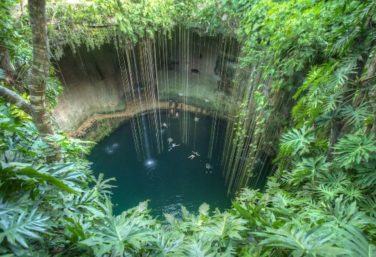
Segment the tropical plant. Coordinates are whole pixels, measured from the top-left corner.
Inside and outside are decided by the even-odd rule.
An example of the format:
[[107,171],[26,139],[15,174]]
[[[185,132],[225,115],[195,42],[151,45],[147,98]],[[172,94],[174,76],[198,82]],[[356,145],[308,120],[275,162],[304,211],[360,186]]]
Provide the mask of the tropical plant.
[[[344,0],[322,1],[294,0],[277,1],[263,0],[217,1],[180,0],[156,1],[93,0],[81,2],[56,0],[47,2],[47,24],[40,14],[44,14],[43,1],[29,1],[29,12],[22,2],[5,0],[0,2],[0,140],[0,255],[5,256],[329,256],[376,256],[376,199],[375,194],[376,140],[374,135],[375,101],[372,97],[375,83],[376,2],[371,0]],[[268,180],[265,187],[257,190],[245,188],[234,198],[232,207],[224,212],[211,210],[207,204],[202,204],[196,213],[182,207],[180,218],[166,212],[164,220],[153,219],[145,202],[118,215],[113,214],[111,200],[112,180],[102,175],[95,178],[85,157],[94,143],[71,138],[52,129],[48,115],[61,91],[61,84],[53,67],[48,67],[48,55],[56,61],[62,57],[67,46],[74,52],[84,45],[89,51],[115,41],[117,46],[129,47],[146,38],[154,41],[159,34],[170,38],[176,26],[196,31],[200,35],[222,35],[235,38],[241,45],[240,67],[231,97],[234,122],[229,124],[229,143],[234,145],[230,158],[244,161],[244,172],[240,173],[237,166],[231,168],[226,179],[234,178],[249,183],[260,174],[259,161],[274,159],[272,171],[276,171]],[[59,163],[48,163],[46,157],[58,150],[63,160]],[[31,92],[25,90],[30,67],[32,76]],[[51,51],[47,53],[46,26]]]
[[312,144],[313,143],[315,139],[314,135],[311,130],[305,127],[304,127],[300,129],[293,129],[282,136],[281,143],[281,151],[283,154],[290,155],[297,155],[299,156],[309,152],[310,150],[310,144]]
[[376,142],[375,138],[372,134],[368,135],[357,133],[355,134],[347,135],[340,139],[339,143],[335,146],[336,162],[341,167],[348,168],[352,168],[356,165],[358,165],[361,163],[365,163],[374,158],[376,151]]

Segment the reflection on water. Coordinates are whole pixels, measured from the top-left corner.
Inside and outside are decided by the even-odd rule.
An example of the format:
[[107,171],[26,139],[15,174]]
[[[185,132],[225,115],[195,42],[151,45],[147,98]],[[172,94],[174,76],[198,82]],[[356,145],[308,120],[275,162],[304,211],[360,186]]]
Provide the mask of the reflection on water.
[[[116,177],[112,199],[115,204],[114,210],[116,214],[128,208],[136,206],[141,201],[149,200],[153,215],[160,216],[164,213],[180,215],[182,204],[190,211],[197,211],[199,206],[204,202],[208,203],[212,208],[224,209],[230,206],[230,199],[226,194],[226,190],[222,176],[221,159],[222,153],[225,122],[221,120],[218,124],[217,138],[214,142],[212,158],[208,158],[210,136],[212,119],[206,116],[200,116],[189,113],[187,117],[194,125],[190,126],[190,134],[195,138],[189,138],[189,143],[184,145],[181,141],[182,136],[181,129],[181,120],[177,118],[168,119],[166,115],[162,113],[162,120],[166,125],[162,134],[163,150],[159,155],[154,151],[156,143],[151,136],[147,138],[147,146],[141,146],[149,149],[147,158],[141,162],[137,159],[130,121],[126,123],[96,145],[89,158],[93,163],[93,169],[97,174],[101,172],[107,177]],[[148,130],[149,115],[143,115],[142,127]]]
[[105,152],[109,155],[113,154],[113,153],[118,149],[119,145],[118,143],[114,143],[110,145],[107,145],[105,148]]
[[153,159],[148,159],[146,160],[145,160],[144,164],[147,169],[150,170],[154,170],[157,166],[157,161]]

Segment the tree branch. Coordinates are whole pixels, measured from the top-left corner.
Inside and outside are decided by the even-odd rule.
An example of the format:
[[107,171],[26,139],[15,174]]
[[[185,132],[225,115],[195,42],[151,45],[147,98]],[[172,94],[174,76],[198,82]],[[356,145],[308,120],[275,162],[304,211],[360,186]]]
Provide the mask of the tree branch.
[[360,81],[361,84],[363,84],[367,83],[376,78],[376,75],[373,75],[373,76],[365,78],[361,80]]
[[32,116],[33,112],[33,109],[31,105],[25,100],[15,92],[5,87],[0,85],[0,97],[4,98],[6,101],[10,103],[15,105],[28,114]]
[[93,25],[88,25],[89,28],[102,28],[115,27],[119,25],[117,24],[91,24]]

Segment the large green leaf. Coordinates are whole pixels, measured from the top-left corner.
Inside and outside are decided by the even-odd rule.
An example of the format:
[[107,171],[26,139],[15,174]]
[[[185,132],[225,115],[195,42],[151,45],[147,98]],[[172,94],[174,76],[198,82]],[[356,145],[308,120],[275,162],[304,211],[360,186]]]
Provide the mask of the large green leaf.
[[26,177],[28,179],[34,179],[38,181],[39,182],[46,182],[60,189],[70,193],[77,193],[76,191],[67,185],[61,180],[47,173],[43,172],[41,172],[28,165],[27,165],[20,163],[11,163],[7,164],[5,163],[1,163],[1,167],[0,172],[5,173],[7,173],[11,175],[14,175],[22,179],[22,178]]
[[24,247],[28,247],[27,241],[30,239],[40,239],[39,233],[45,232],[48,226],[46,222],[47,222],[48,218],[38,214],[37,209],[33,209],[30,213],[26,213],[26,211],[22,211],[20,214],[8,215],[2,215],[0,218],[0,244],[5,239],[11,244],[16,246],[18,243]]

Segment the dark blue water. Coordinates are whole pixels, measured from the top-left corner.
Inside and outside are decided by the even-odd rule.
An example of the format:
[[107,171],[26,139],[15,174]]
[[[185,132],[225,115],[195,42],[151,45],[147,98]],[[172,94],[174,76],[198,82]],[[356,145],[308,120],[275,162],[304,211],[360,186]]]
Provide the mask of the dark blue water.
[[[179,215],[182,204],[190,211],[197,212],[200,205],[204,202],[208,203],[212,209],[218,208],[222,210],[230,206],[230,199],[227,195],[220,163],[225,133],[225,121],[221,120],[214,121],[211,117],[188,113],[185,120],[189,120],[188,132],[188,144],[182,144],[184,122],[182,113],[179,117],[168,117],[167,113],[161,113],[161,123],[166,123],[168,127],[163,129],[162,136],[164,150],[159,155],[157,149],[156,130],[153,130],[153,115],[148,113],[133,119],[134,124],[139,124],[138,131],[142,132],[140,137],[142,142],[143,157],[138,158],[136,151],[131,121],[125,123],[95,146],[89,158],[93,163],[93,168],[96,174],[104,173],[106,178],[113,177],[117,178],[114,183],[117,187],[113,189],[112,201],[115,205],[113,211],[117,214],[128,208],[136,206],[141,201],[150,200],[149,204],[153,215],[160,216],[164,213]],[[210,138],[213,127],[215,133],[212,156],[208,155]],[[172,138],[178,146],[169,151],[168,138]],[[200,155],[192,160],[188,159],[193,150]],[[216,122],[214,127],[212,122]]]

